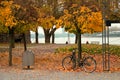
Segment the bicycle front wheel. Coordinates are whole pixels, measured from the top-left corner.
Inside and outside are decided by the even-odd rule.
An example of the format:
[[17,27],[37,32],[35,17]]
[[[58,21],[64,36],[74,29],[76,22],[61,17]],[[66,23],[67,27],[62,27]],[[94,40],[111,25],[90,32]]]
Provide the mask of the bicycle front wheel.
[[65,56],[67,57],[63,58],[62,63],[63,68],[67,70],[74,69],[76,66],[76,64],[73,59],[71,55],[69,56]]
[[83,63],[83,67],[84,71],[90,73],[95,71],[96,69],[96,64],[97,66],[95,59],[92,58],[92,57],[88,57],[84,59]]

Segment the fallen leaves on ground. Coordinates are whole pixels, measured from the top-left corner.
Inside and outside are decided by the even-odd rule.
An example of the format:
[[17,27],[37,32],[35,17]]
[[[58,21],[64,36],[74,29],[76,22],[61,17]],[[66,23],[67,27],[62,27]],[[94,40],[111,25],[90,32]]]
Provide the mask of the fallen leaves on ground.
[[[61,64],[63,58],[68,55],[70,55],[70,53],[66,54],[68,53],[64,54],[66,53],[44,53],[40,54],[35,54],[35,62],[34,66],[33,66],[35,70],[54,70],[58,71],[71,72],[77,72],[82,71],[82,69],[78,67],[74,70],[72,69],[68,70],[64,70],[62,66],[62,62]],[[18,71],[22,70],[23,66],[22,65],[22,55],[23,53],[20,54],[19,52],[19,56],[13,53],[13,66],[11,67],[8,66],[8,59],[9,55],[8,57],[8,52],[2,52],[4,53],[0,53],[0,68],[5,69],[10,69],[8,68],[12,69],[11,68],[14,70],[20,70]],[[111,66],[110,68],[111,72],[118,71],[120,71],[120,57],[113,55],[111,55],[110,58],[110,66]],[[96,72],[101,72],[103,71],[102,64],[102,55],[98,54],[94,55],[90,55],[93,56],[97,63],[97,67]]]

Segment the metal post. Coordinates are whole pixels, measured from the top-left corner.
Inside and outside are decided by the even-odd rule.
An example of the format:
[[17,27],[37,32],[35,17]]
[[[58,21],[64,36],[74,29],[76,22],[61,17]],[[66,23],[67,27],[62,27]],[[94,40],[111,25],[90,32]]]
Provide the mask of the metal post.
[[[106,14],[106,10],[107,8],[106,3],[108,2],[104,1],[103,2],[103,9],[102,13],[103,17],[103,27],[102,31],[103,29],[102,36],[102,45],[103,59],[103,71],[109,71],[110,69],[110,59],[109,46],[109,27],[105,25],[106,17],[105,18]],[[107,3],[107,5],[108,5],[108,4]]]
[[108,67],[108,71],[110,71],[110,56],[109,43],[109,25],[107,28],[107,34],[108,42],[107,40],[108,43],[107,48],[108,48],[107,52],[108,50],[108,65],[107,63]]

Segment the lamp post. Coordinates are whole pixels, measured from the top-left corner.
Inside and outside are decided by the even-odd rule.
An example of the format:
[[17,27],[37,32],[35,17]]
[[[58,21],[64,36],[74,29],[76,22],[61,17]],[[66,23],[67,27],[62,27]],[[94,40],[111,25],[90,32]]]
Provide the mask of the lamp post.
[[108,5],[106,0],[103,0],[102,12],[103,18],[103,22],[102,35],[102,50],[103,56],[102,54],[103,62],[103,71],[110,71],[110,58],[109,45],[109,26],[106,26],[105,21],[106,23],[106,13],[108,12],[106,12],[108,8],[108,6],[106,5]]

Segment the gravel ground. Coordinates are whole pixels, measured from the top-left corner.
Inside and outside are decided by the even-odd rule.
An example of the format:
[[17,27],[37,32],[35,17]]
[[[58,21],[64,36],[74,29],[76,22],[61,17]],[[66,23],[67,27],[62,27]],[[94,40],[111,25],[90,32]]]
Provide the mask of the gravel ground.
[[28,47],[28,50],[32,50],[35,54],[48,53],[54,53],[55,51],[55,49],[67,46],[71,46],[71,44],[65,45],[67,44],[45,44],[41,45],[37,45],[32,47]]
[[76,72],[69,72],[53,71],[49,71],[33,70],[23,70],[19,72],[20,71],[14,71],[10,70],[9,73],[7,70],[7,72],[3,69],[1,69],[0,72],[0,80],[120,80],[120,72],[116,72],[112,73],[108,72],[96,73],[97,72],[92,73]]

